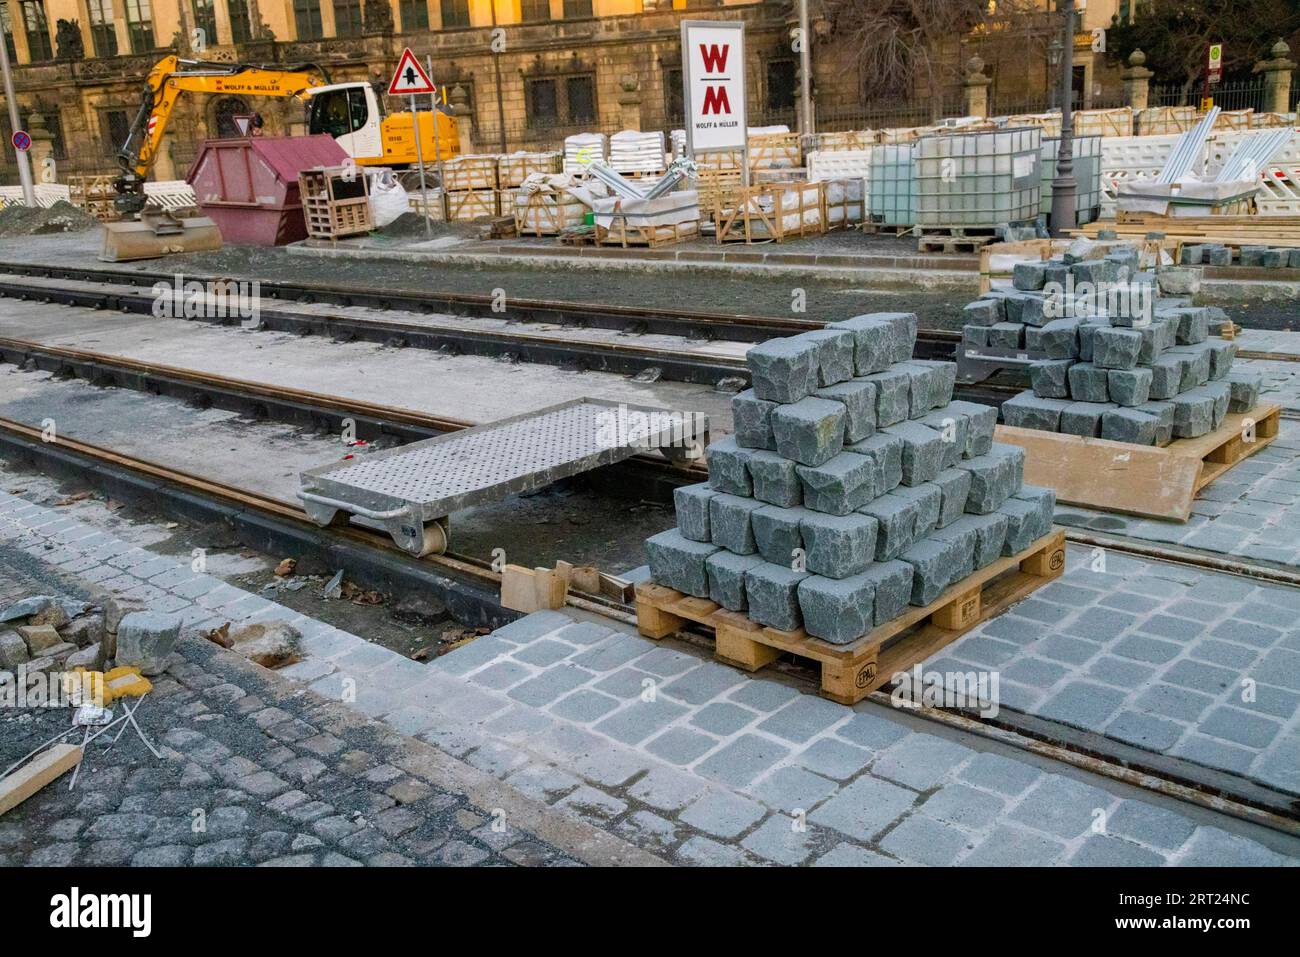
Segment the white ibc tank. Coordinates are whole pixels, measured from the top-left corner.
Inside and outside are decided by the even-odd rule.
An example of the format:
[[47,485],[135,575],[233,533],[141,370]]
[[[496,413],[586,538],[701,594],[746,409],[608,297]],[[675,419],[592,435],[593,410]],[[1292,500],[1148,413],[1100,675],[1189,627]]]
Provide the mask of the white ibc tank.
[[922,137],[916,144],[916,224],[923,227],[985,227],[1034,221],[1040,212],[1042,129],[1034,127],[961,134],[945,134]]

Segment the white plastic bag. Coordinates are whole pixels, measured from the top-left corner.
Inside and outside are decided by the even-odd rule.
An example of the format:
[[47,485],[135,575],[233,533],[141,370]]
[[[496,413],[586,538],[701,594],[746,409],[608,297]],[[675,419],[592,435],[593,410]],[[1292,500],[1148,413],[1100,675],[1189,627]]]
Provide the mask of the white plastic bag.
[[377,228],[384,228],[410,209],[408,195],[391,169],[380,169],[373,175],[370,187],[370,201],[373,219]]

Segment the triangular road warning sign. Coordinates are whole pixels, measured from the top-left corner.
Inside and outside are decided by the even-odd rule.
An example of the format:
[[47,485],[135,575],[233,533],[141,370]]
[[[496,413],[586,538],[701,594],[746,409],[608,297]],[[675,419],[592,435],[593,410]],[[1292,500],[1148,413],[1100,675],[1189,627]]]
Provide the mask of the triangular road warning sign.
[[433,93],[436,88],[409,48],[405,48],[400,59],[388,90],[389,95],[407,95]]

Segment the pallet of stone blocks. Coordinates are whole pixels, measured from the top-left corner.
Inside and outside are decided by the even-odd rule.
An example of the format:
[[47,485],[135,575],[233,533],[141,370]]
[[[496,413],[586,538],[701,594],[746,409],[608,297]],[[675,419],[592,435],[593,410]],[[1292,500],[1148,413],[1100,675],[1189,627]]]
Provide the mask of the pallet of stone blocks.
[[[718,656],[755,669],[786,650],[823,662],[823,692],[837,700],[857,700],[890,679],[879,667],[918,660],[1059,572],[1063,559],[1051,540],[1054,493],[1022,484],[1023,449],[993,443],[996,409],[952,399],[955,365],[914,359],[916,315],[890,312],[830,323],[824,329],[754,345],[747,355],[753,386],[733,399],[734,434],[708,446],[709,482],[675,490],[678,526],[645,542],[653,585],[637,590],[641,632],[659,638],[689,619],[718,628]],[[1022,565],[1012,586],[993,582]],[[932,624],[909,632],[926,617]]]

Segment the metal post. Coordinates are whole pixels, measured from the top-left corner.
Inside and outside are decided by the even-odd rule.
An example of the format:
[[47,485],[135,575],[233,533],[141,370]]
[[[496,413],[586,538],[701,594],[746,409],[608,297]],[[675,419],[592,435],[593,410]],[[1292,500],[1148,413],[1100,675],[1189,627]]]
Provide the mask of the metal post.
[[[500,53],[494,49],[492,50],[494,69],[499,129],[499,144],[500,152],[503,156],[507,151],[507,142],[505,126],[504,103],[500,62]],[[491,11],[493,31],[494,35],[498,25],[496,11],[496,0],[490,0],[489,4]],[[491,42],[495,43],[495,36]]]
[[[441,154],[438,124],[437,96],[442,90],[436,86],[434,91],[430,93],[430,99],[434,130],[435,160],[438,168],[440,188],[439,187],[440,203],[444,217],[444,222],[449,221],[449,210],[446,186],[445,168]],[[431,55],[426,55],[426,66],[428,75],[431,79],[433,75]]]
[[809,24],[808,0],[799,0],[799,26],[801,37],[800,64],[801,75],[801,87],[802,133],[805,137],[814,135],[815,126],[811,110],[811,38]]
[[1061,0],[1061,9],[1063,16],[1063,37],[1061,91],[1062,127],[1057,159],[1056,175],[1052,183],[1053,196],[1051,210],[1053,235],[1061,236],[1076,226],[1076,209],[1077,181],[1074,175],[1072,98],[1073,90],[1073,56],[1075,25],[1075,13],[1074,0]]
[[[421,133],[415,93],[411,94],[409,100],[415,138],[417,161],[419,172],[421,195],[426,238],[432,238],[432,230],[428,213],[428,201],[424,162],[422,156]],[[436,117],[434,117],[436,130]]]
[[[17,132],[20,128],[20,121],[14,89],[11,67],[6,45],[0,41],[0,71],[3,75],[3,86],[8,105],[8,109],[11,123],[11,132]],[[17,165],[25,202],[29,208],[36,208],[37,204],[31,167],[28,152],[15,149]],[[18,24],[13,24],[13,29],[18,30]]]

